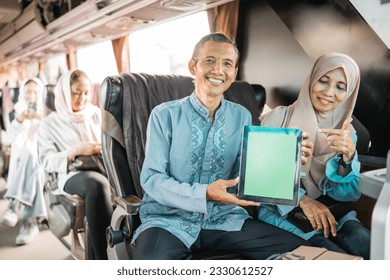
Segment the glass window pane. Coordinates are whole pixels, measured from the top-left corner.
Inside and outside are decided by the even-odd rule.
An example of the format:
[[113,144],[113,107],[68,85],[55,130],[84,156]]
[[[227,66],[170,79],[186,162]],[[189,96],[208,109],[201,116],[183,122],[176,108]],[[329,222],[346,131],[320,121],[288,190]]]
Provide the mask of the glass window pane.
[[201,12],[164,23],[133,33],[129,34],[130,50],[130,64],[131,72],[142,72],[152,74],[171,74],[190,75],[187,65],[192,55],[193,48],[200,38],[210,32],[207,17],[207,12]]
[[77,54],[77,62],[78,68],[86,72],[89,77],[93,83],[101,83],[105,77],[118,74],[116,63],[112,47],[111,41],[107,40],[97,44],[78,49]]
[[67,70],[66,59],[66,55],[64,54],[59,54],[61,55],[56,55],[48,57],[46,62],[45,65],[45,74],[48,84],[56,84],[60,76]]

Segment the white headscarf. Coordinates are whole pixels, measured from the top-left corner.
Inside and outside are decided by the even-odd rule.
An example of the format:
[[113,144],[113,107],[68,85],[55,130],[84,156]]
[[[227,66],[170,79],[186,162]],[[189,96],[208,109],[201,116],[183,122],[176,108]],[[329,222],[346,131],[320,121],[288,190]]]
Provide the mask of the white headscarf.
[[96,126],[92,126],[90,121],[93,115],[96,114],[99,109],[98,107],[93,105],[89,102],[88,102],[83,110],[76,112],[73,111],[71,101],[71,90],[70,79],[72,75],[75,71],[80,71],[82,70],[75,69],[68,72],[62,75],[57,84],[55,90],[55,106],[57,115],[65,122],[70,122],[81,135],[83,141],[100,141],[100,137],[101,131],[97,131]]
[[37,113],[41,114],[42,116],[43,112],[43,102],[44,98],[43,94],[44,90],[44,85],[40,79],[36,78],[31,78],[22,82],[19,88],[19,92],[18,101],[14,106],[15,111],[17,116],[19,115],[28,108],[28,102],[26,102],[25,97],[25,87],[27,83],[31,81],[35,82],[38,86],[37,107]]
[[76,112],[73,112],[71,101],[71,92],[70,79],[72,74],[76,71],[81,71],[76,69],[68,72],[62,75],[57,84],[55,90],[55,106],[57,114],[63,119],[68,121],[75,122],[81,122],[91,117],[95,113],[98,108],[90,103],[87,104],[84,110]]

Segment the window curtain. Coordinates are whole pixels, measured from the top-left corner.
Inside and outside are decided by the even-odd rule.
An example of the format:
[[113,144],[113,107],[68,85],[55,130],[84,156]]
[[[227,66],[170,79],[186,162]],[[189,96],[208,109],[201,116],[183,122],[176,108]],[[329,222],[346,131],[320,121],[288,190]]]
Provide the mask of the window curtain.
[[233,39],[236,40],[238,24],[239,6],[239,0],[234,0],[234,1],[212,8],[208,10],[208,19],[211,33],[218,32],[223,33]]
[[129,72],[130,61],[129,54],[129,46],[128,35],[125,35],[125,36],[112,40],[112,45],[116,62],[117,68],[119,73]]
[[45,59],[41,58],[43,59],[39,59],[38,66],[38,73],[37,77],[42,81],[44,85],[47,85],[48,83],[47,78],[46,80],[45,69],[45,61],[46,63]]
[[[18,82],[25,81],[23,80],[27,79],[27,67],[26,63],[22,62],[23,63],[20,63],[17,70],[18,70]],[[17,83],[16,87],[20,86]]]
[[77,62],[76,51],[74,47],[70,46],[68,46],[66,56],[66,62],[68,70],[71,70],[77,68]]

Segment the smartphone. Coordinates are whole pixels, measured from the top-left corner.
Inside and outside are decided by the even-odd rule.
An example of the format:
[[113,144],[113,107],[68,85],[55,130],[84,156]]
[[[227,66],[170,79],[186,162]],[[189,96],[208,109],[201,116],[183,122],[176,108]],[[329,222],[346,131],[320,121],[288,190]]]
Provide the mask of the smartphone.
[[28,105],[28,113],[31,113],[36,112],[37,108],[37,103],[35,102],[29,102]]

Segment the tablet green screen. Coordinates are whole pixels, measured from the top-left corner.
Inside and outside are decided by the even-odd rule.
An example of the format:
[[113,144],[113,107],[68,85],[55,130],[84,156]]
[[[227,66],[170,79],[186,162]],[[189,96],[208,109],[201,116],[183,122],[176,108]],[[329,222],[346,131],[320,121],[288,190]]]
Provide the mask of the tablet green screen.
[[247,156],[245,176],[245,189],[244,194],[249,195],[283,199],[293,199],[294,191],[294,182],[296,166],[297,142],[297,136],[293,134],[255,133],[249,132],[248,139]]

